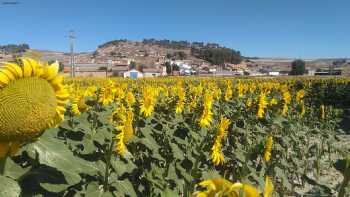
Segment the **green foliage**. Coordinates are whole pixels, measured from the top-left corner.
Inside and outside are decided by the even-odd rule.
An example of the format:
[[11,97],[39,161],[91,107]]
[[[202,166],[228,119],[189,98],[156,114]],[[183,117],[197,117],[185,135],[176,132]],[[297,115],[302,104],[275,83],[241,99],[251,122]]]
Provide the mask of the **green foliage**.
[[305,62],[303,60],[297,59],[298,60],[294,60],[291,65],[292,69],[291,70],[290,75],[303,75],[305,72]]
[[8,178],[4,176],[0,176],[0,196],[13,197],[17,197],[19,196],[21,191],[19,186],[17,182],[15,180]]
[[232,63],[237,64],[241,62],[243,58],[242,57],[239,51],[227,48],[220,48],[222,47],[216,48],[211,48],[208,47],[204,48],[192,48],[191,51],[192,55],[205,60],[213,64],[220,65],[224,64],[225,63]]
[[[290,114],[285,117],[276,112],[280,106],[266,110],[266,119],[257,120],[255,111],[248,111],[244,100],[252,95],[248,95],[224,103],[223,97],[215,101],[213,127],[202,129],[196,124],[202,107],[202,97],[195,112],[190,113],[186,112],[180,115],[168,109],[173,101],[160,101],[151,117],[146,118],[136,115],[134,124],[135,136],[127,145],[128,152],[124,157],[116,154],[114,147],[116,131],[109,119],[116,105],[102,106],[92,100],[90,104],[92,109],[76,117],[70,116],[68,112],[66,120],[57,128],[47,130],[38,140],[26,145],[13,157],[7,160],[4,176],[0,176],[0,196],[85,196],[191,196],[199,182],[205,179],[221,177],[234,181],[240,181],[262,186],[266,175],[270,175],[273,179],[277,196],[296,195],[295,189],[309,183],[313,187],[307,193],[312,196],[333,196],[338,189],[329,184],[321,182],[322,170],[327,170],[335,160],[329,155],[337,155],[338,150],[334,146],[338,141],[336,136],[338,112],[335,108],[327,107],[327,119],[322,121],[318,117],[318,108],[309,108],[304,118],[299,118],[297,103],[291,103]],[[225,156],[225,163],[221,166],[214,166],[211,160],[210,154],[217,123],[221,115],[231,120],[227,139],[223,141],[222,151]],[[274,140],[271,160],[266,164],[263,159],[264,144],[268,134],[273,134]],[[316,88],[313,86],[308,87],[304,84],[299,84],[299,88]],[[317,105],[306,98],[307,105]],[[139,115],[139,108],[135,106],[134,113]],[[339,169],[345,169],[344,164],[340,162]]]
[[129,65],[129,69],[135,69],[137,65],[135,61],[131,61]]
[[19,45],[13,44],[9,44],[7,45],[3,45],[1,46],[0,44],[0,51],[2,51],[8,54],[17,53],[22,53],[26,51],[28,48],[29,50],[29,45],[27,44],[17,44]]
[[120,43],[126,42],[128,40],[126,39],[121,39],[117,40],[114,40],[110,41],[98,46],[98,48],[101,48],[109,46],[118,45]]
[[165,47],[175,49],[182,49],[189,48],[191,45],[191,43],[187,41],[183,41],[165,40],[158,40],[154,39],[150,38],[152,39],[143,39],[143,44],[156,45]]
[[166,71],[167,75],[170,75],[172,73],[172,69],[171,64],[170,62],[165,62],[164,66],[166,67]]
[[350,186],[350,157],[347,157],[347,158],[339,160],[335,163],[335,165],[336,169],[340,171],[343,175],[343,180],[340,186],[339,193],[338,197],[343,197],[347,194],[349,194],[348,190]]
[[178,71],[180,70],[179,66],[175,64],[171,64],[170,62],[165,62],[164,66],[166,67],[166,71],[168,75],[174,74],[173,73],[173,71]]

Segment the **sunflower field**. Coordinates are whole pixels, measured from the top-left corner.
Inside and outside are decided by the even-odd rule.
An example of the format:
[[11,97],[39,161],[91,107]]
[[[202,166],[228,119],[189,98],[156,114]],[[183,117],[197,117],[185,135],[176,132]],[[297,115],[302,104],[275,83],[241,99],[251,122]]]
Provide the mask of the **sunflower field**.
[[350,196],[350,78],[311,78],[301,77],[265,78],[224,78],[176,77],[141,79],[105,78],[64,78],[58,75],[58,65],[43,63],[30,59],[22,59],[15,63],[4,63],[5,67],[0,72],[0,197],[34,196],[53,197],[67,196],[72,197],[167,196],[199,197],[230,196],[234,197],[311,196]]

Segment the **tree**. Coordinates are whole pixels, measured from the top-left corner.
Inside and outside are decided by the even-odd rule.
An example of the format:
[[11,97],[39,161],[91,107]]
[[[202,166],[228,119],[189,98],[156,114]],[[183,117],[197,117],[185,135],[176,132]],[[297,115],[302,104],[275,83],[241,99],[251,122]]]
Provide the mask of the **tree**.
[[172,54],[168,53],[167,52],[166,57],[167,59],[171,59],[172,58]]
[[131,61],[129,65],[129,69],[135,69],[136,67],[136,62],[135,61]]
[[18,53],[22,53],[29,49],[29,45],[27,44],[18,44],[20,45],[12,44],[7,44],[9,45],[5,45],[1,46],[0,44],[0,51],[2,51],[6,54]]
[[290,74],[291,75],[303,75],[305,72],[305,62],[303,60],[299,59],[295,60],[294,60],[291,65],[292,67]]
[[172,71],[172,70],[170,62],[165,62],[164,66],[166,67],[166,71],[167,75],[171,75]]
[[176,64],[175,63],[171,64],[170,62],[165,62],[164,66],[166,67],[166,71],[168,75],[172,75],[173,73],[173,71],[180,71],[180,67]]
[[202,48],[198,49],[194,48],[191,49],[191,54],[198,58],[204,59],[205,60],[213,64],[219,65],[223,65],[225,63],[230,63],[237,64],[241,62],[243,58],[240,53],[241,52],[231,49],[222,47],[218,48],[210,48],[206,47],[208,48]]
[[172,66],[173,71],[180,71],[180,68],[177,64],[173,63]]

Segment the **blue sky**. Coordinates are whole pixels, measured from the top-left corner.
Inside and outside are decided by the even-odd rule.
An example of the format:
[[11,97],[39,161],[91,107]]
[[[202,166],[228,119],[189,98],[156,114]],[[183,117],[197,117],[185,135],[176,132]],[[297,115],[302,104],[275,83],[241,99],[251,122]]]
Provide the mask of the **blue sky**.
[[[240,50],[244,56],[307,58],[332,57],[350,57],[350,0],[344,0],[206,0],[55,0],[0,0],[0,44],[17,43],[28,43],[32,48],[65,51],[69,50],[68,40],[67,36],[70,29],[74,29],[76,33],[76,50],[81,51],[94,51],[98,45],[110,40],[124,38],[132,40],[141,40],[145,38],[215,42],[228,47]],[[10,1],[19,1],[17,5],[2,4]]]

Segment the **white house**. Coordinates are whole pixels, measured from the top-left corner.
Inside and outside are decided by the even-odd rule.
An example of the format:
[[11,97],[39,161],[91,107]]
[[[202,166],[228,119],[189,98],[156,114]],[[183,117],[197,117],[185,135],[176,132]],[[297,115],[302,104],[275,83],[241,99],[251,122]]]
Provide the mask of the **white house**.
[[166,66],[163,66],[162,69],[162,76],[167,76],[167,73]]
[[143,73],[135,69],[131,69],[133,70],[130,70],[126,72],[124,72],[124,78],[134,78],[132,79],[138,78],[142,78],[144,76]]
[[314,76],[316,72],[316,70],[314,69],[309,69],[307,73],[309,76]]
[[191,69],[191,66],[187,63],[183,61],[179,61],[178,60],[174,61],[170,61],[170,64],[177,64],[175,65],[179,66],[180,69]]
[[153,68],[144,68],[143,71],[143,76],[146,77],[158,77],[162,75],[162,71],[161,69]]
[[276,71],[270,71],[268,75],[273,76],[279,76],[280,74],[280,72]]
[[209,72],[214,73],[218,70],[215,68],[211,68],[210,67]]

